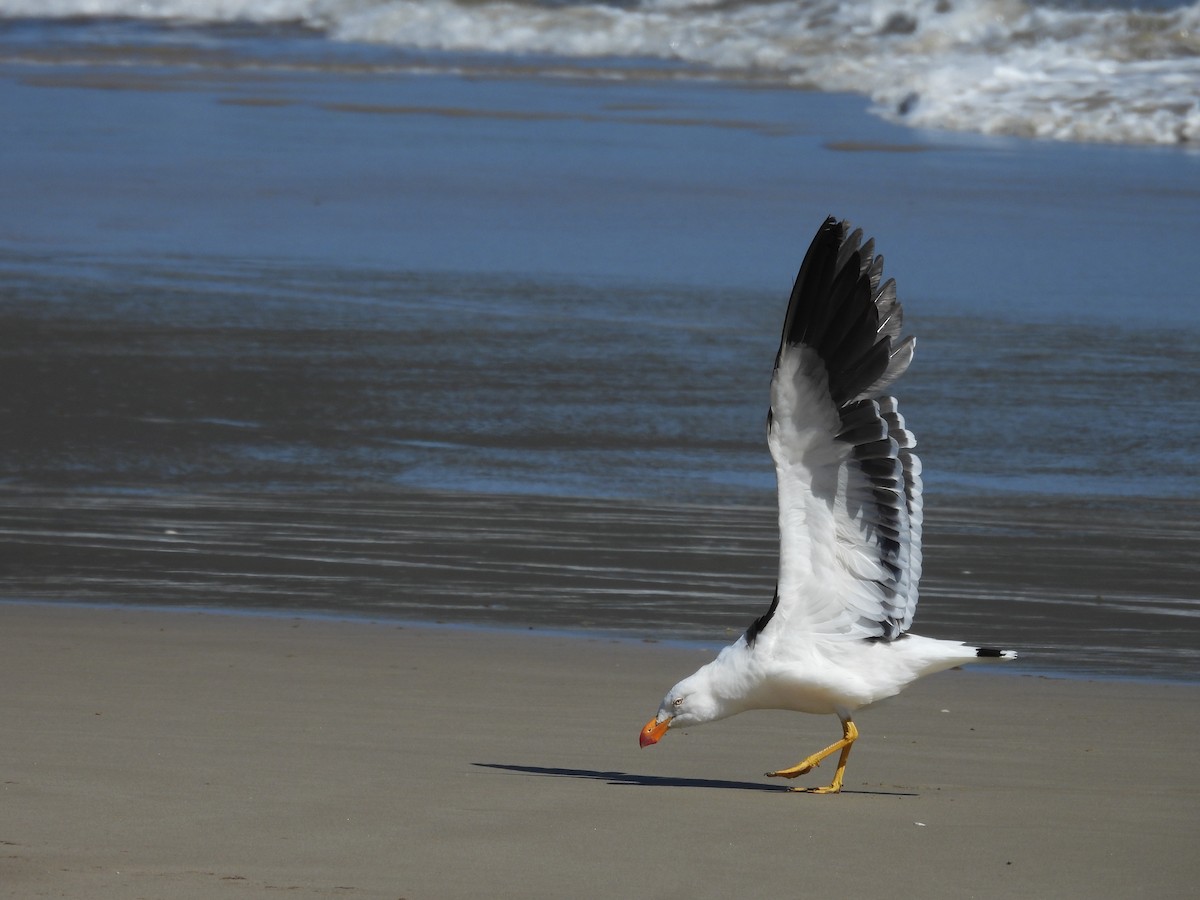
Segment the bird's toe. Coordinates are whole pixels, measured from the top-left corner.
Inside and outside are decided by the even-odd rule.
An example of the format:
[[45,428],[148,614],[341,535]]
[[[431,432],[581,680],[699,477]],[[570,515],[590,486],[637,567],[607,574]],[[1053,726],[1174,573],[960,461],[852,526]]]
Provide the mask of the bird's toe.
[[818,764],[816,762],[811,764],[803,764],[784,769],[764,773],[766,777],[773,777],[794,778],[809,772]]
[[829,785],[821,787],[795,787],[787,789],[791,792],[814,794],[826,794],[841,793],[841,785]]

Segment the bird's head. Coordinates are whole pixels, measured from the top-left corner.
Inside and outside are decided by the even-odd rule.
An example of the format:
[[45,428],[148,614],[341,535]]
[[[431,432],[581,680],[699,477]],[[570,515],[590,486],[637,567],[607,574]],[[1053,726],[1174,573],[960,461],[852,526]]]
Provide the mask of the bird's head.
[[665,696],[655,716],[642,728],[639,738],[640,747],[645,747],[657,743],[669,728],[699,725],[726,716],[711,688],[707,666],[677,684]]

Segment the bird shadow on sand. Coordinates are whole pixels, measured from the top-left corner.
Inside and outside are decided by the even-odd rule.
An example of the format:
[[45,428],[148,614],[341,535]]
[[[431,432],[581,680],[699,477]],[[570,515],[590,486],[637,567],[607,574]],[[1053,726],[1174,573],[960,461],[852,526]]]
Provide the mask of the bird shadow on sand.
[[[789,785],[781,784],[767,784],[755,782],[635,774],[617,771],[607,771],[495,763],[484,763],[476,762],[474,766],[544,777],[571,778],[603,782],[612,785],[647,787],[699,788],[780,793],[790,793]],[[844,789],[841,793],[883,796],[918,796],[912,792],[858,790]]]

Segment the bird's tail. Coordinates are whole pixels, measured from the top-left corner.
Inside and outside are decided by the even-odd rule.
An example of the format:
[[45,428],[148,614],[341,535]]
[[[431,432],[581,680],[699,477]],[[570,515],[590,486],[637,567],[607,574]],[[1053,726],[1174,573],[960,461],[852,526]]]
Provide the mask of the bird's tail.
[[1008,660],[1017,658],[1017,652],[1010,650],[1002,650],[994,648],[983,647],[975,648],[975,655],[977,659],[984,660]]

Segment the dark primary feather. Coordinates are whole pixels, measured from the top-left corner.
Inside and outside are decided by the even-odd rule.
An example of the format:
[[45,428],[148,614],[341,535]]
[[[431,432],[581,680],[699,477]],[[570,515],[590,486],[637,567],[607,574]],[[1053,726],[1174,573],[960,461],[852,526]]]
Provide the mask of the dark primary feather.
[[745,640],[748,645],[752,645],[760,632],[772,618],[775,613],[779,603],[779,595],[777,590],[767,612],[755,620],[747,630],[745,634]]
[[[836,439],[851,448],[846,465],[854,467],[871,487],[859,508],[849,509],[890,576],[875,583],[881,600],[879,615],[869,623],[874,637],[889,640],[902,635],[910,626],[915,609],[921,566],[920,542],[922,519],[920,461],[912,451],[916,441],[898,412],[895,399],[881,393],[905,372],[913,356],[914,339],[900,338],[903,316],[893,280],[882,283],[882,257],[874,255],[874,241],[862,242],[862,233],[831,217],[824,222],[807,251],[790,297],[775,367],[787,346],[805,345],[815,351],[825,365],[830,396],[841,420]],[[778,605],[778,593],[768,612],[753,623],[746,636],[749,643],[766,627]],[[774,414],[768,411],[768,428]]]

